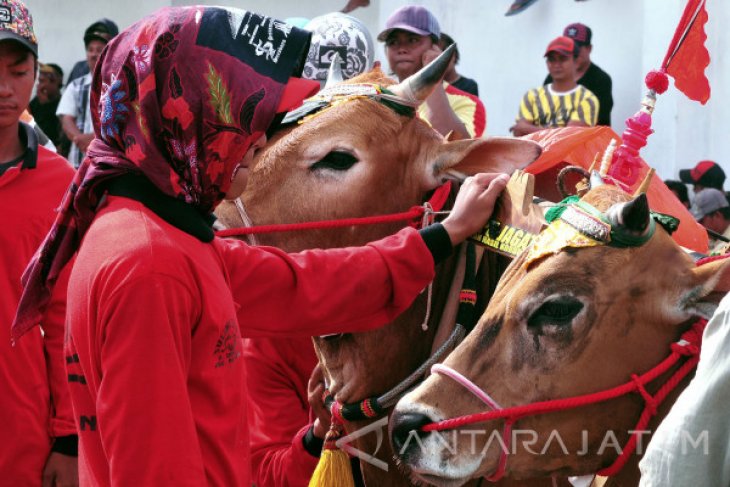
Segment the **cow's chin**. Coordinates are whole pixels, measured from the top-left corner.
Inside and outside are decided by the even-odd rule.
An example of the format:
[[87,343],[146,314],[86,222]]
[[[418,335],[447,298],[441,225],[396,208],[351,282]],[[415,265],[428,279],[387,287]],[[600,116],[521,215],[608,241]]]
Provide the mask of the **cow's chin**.
[[469,481],[469,478],[450,478],[439,475],[434,475],[433,473],[421,472],[416,472],[410,469],[409,474],[411,482],[416,485],[425,485],[439,487],[460,487]]
[[429,435],[429,438],[424,441],[423,446],[424,454],[420,455],[411,453],[407,462],[399,461],[400,468],[406,473],[416,485],[430,485],[440,487],[460,487],[479,475],[480,469],[484,458],[480,455],[474,456],[467,455],[454,457],[439,449],[434,440],[435,435]]
[[442,477],[433,476],[424,474],[424,475],[411,474],[410,480],[416,485],[426,485],[438,487],[460,487],[465,484],[468,480],[460,480],[446,479]]

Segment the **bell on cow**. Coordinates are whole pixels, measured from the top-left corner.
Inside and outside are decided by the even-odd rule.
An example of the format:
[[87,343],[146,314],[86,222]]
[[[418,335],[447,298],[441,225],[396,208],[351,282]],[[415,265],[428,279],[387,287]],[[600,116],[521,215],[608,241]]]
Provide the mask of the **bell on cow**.
[[615,230],[620,228],[632,234],[641,235],[645,234],[649,226],[650,220],[650,210],[646,194],[642,193],[630,201],[613,205],[607,212],[607,217],[613,228]]
[[450,61],[455,52],[456,46],[454,43],[446,49],[435,59],[416,73],[412,75],[398,84],[388,88],[398,96],[408,101],[414,106],[420,105],[431,94],[437,83],[441,81],[448,67]]
[[332,55],[331,62],[329,69],[324,89],[329,88],[344,81],[342,69],[342,60],[337,52]]

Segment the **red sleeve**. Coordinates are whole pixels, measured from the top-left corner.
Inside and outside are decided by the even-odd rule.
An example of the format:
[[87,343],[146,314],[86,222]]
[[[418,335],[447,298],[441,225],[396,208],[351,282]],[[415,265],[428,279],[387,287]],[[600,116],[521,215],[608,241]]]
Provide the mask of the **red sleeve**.
[[[243,356],[246,363],[249,400],[252,471],[252,479],[256,485],[271,487],[307,487],[311,476],[319,460],[304,449],[303,439],[311,424],[306,386],[316,362],[310,339],[292,340],[310,348],[300,350],[298,358],[295,353],[286,361],[276,342],[265,339],[246,339],[244,343]],[[280,340],[285,348],[289,340]]]
[[67,265],[60,275],[54,288],[50,303],[46,310],[41,323],[43,331],[46,365],[51,396],[52,408],[50,416],[49,434],[53,438],[77,434],[69,391],[65,365],[64,346],[65,330],[66,294],[71,265]]
[[98,332],[101,379],[97,395],[98,430],[109,465],[110,485],[129,486],[146,486],[161,485],[194,486],[208,485],[187,387],[188,371],[191,361],[192,328],[200,311],[189,288],[175,278],[158,274],[149,274],[124,284],[112,295],[99,312],[101,325]]
[[360,332],[374,329],[391,321],[408,307],[434,277],[434,260],[422,237],[413,228],[406,228],[394,235],[361,247],[321,250],[311,250],[296,254],[287,254],[279,249],[268,247],[251,247],[240,241],[218,239],[228,271],[234,300],[240,305],[238,318],[243,336],[310,336],[346,332]]

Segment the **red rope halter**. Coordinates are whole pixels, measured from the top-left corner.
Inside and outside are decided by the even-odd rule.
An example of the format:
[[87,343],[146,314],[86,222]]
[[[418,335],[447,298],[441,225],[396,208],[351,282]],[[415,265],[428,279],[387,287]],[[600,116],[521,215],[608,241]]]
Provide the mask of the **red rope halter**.
[[[633,431],[640,432],[644,429],[668,394],[695,368],[698,362],[703,330],[707,323],[706,319],[699,319],[682,335],[680,340],[670,345],[670,355],[659,364],[642,375],[632,375],[632,380],[614,388],[590,394],[555,400],[545,401],[458,417],[426,425],[421,429],[428,432],[454,429],[467,425],[501,419],[505,420],[503,435],[504,444],[509,445],[509,434],[513,424],[521,418],[570,409],[603,402],[635,392],[639,392],[645,400],[645,407]],[[632,434],[628,442],[612,465],[597,472],[598,475],[607,476],[614,475],[620,471],[636,448],[637,434]],[[672,368],[684,356],[689,357],[670,377],[653,396],[646,390],[645,386]],[[501,479],[506,471],[507,453],[503,448],[496,472],[487,480],[494,481]]]
[[[227,229],[215,232],[217,237],[224,237],[241,236],[245,235],[320,229],[379,224],[401,221],[410,221],[422,217],[427,210],[427,205],[415,206],[406,211],[398,213],[365,217],[361,217],[333,220],[327,220],[286,224],[259,225],[250,227]],[[447,201],[451,188],[451,182],[449,181],[436,189],[427,204],[435,211],[440,211]]]

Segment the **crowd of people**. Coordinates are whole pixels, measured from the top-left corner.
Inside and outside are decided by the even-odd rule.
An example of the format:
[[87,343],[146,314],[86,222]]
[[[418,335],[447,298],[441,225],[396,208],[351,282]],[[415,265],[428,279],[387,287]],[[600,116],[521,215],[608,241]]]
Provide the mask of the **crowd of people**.
[[[323,380],[309,339],[244,338],[258,333],[240,328],[253,319],[281,335],[306,329],[313,335],[374,329],[408,305],[432,278],[434,265],[458,243],[481,228],[506,182],[506,176],[481,174],[467,180],[448,219],[419,231],[408,229],[366,247],[288,255],[214,237],[208,217],[220,200],[238,198],[246,184],[248,167],[272,125],[322,86],[336,52],[347,79],[374,67],[374,38],[360,21],[342,13],[326,14],[287,34],[277,63],[268,63],[243,47],[215,41],[234,19],[266,27],[274,20],[252,14],[242,17],[223,8],[201,7],[202,19],[183,9],[163,9],[121,32],[111,19],[99,19],[84,31],[86,59],[76,64],[66,80],[58,64],[39,61],[32,16],[21,0],[0,0],[0,200],[5,208],[0,219],[3,300],[0,319],[8,333],[0,345],[0,433],[8,440],[0,455],[0,485],[212,485],[305,486],[314,471],[331,418],[322,398]],[[573,22],[544,51],[548,75],[543,84],[527,92],[519,104],[512,132],[517,136],[555,127],[611,125],[611,77],[591,61],[591,28]],[[383,44],[390,74],[402,82],[456,43],[427,8],[410,5],[395,10],[375,38]],[[417,113],[443,136],[467,138],[486,134],[487,116],[476,81],[458,72],[458,47],[444,78]],[[713,249],[720,252],[730,240],[730,206],[723,187],[725,174],[717,162],[703,161],[680,174],[681,182],[667,182],[700,223],[711,232]],[[247,84],[229,93],[228,106],[238,109],[256,93],[256,123],[243,127],[234,120],[224,140],[210,131],[219,113],[204,105],[206,86],[192,76],[195,71],[209,71],[228,86],[245,73]],[[355,272],[361,288],[387,286],[391,292],[360,296],[370,318],[347,315],[348,287],[341,284]],[[179,167],[179,158],[193,147],[195,171]],[[327,309],[309,310],[312,301],[329,301]],[[274,401],[287,411],[284,421],[270,405]],[[291,304],[285,307],[270,306],[274,296]],[[26,110],[32,115],[36,129],[22,121]],[[686,183],[693,186],[694,203],[688,201]]]

